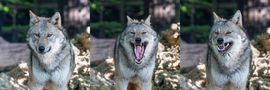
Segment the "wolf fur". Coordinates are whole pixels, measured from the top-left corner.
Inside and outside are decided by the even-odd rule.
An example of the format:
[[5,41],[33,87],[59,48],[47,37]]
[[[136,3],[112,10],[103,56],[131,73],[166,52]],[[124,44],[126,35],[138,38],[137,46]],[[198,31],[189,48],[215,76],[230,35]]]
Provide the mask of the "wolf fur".
[[62,27],[61,22],[61,17],[58,11],[53,16],[49,18],[36,16],[33,12],[29,11],[30,15],[30,28],[27,33],[27,39],[28,45],[31,51],[30,61],[29,66],[30,68],[29,73],[30,79],[29,86],[30,90],[41,90],[43,89],[45,85],[52,85],[53,89],[60,90],[67,90],[67,84],[71,76],[75,66],[74,59],[74,53],[70,42],[67,36],[64,28]]
[[214,17],[214,23],[212,27],[212,29],[209,36],[209,41],[208,45],[209,47],[207,57],[207,63],[206,67],[207,71],[207,90],[221,90],[227,88],[225,89],[240,90],[245,90],[246,88],[246,84],[248,80],[249,72],[250,68],[250,64],[252,57],[249,39],[247,37],[243,30],[244,30],[242,23],[242,16],[240,11],[238,10],[233,17],[229,20],[224,19],[219,17],[216,13],[213,13]]
[[114,59],[116,71],[115,72],[115,82],[116,80],[115,90],[124,90],[131,89],[135,87],[135,89],[146,90],[151,90],[152,86],[152,82],[151,82],[155,65],[156,56],[158,43],[158,37],[155,31],[151,28],[150,21],[151,16],[150,16],[145,20],[134,20],[127,16],[128,21],[127,26],[123,32],[121,33],[117,39],[115,46],[114,53]]

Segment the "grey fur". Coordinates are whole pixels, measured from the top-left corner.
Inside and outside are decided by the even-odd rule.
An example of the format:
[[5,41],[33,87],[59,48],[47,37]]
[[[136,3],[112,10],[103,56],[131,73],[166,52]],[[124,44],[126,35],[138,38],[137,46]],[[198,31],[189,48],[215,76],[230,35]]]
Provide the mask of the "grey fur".
[[[61,17],[59,13],[57,12],[50,18],[43,17],[39,17],[30,11],[30,28],[28,31],[27,35],[27,39],[28,45],[31,51],[30,61],[29,66],[30,70],[29,71],[30,81],[29,86],[30,90],[41,90],[43,89],[45,85],[53,85],[52,88],[58,90],[67,90],[67,84],[70,78],[75,67],[75,61],[74,54],[71,43],[67,37],[66,33],[64,28],[62,28],[61,21]],[[44,46],[44,52],[40,52],[39,49],[40,46]]]
[[[238,10],[234,16],[229,20],[228,20],[221,18],[214,13],[214,24],[211,31],[209,35],[209,42],[208,44],[209,48],[208,50],[206,67],[207,71],[207,90],[221,90],[225,88],[227,89],[238,90],[245,90],[246,88],[246,84],[248,81],[249,72],[250,68],[250,64],[252,57],[249,39],[247,37],[243,30],[241,12]],[[225,48],[225,52],[224,53],[221,49],[219,52],[218,47],[218,38],[223,38],[224,40],[223,45],[226,46],[225,42],[226,43],[232,42],[232,44],[228,44],[229,50]]]
[[[118,90],[127,90],[128,84],[128,83],[132,83],[139,84],[141,90],[151,90],[152,86],[152,82],[151,82],[155,65],[155,64],[157,49],[158,40],[156,32],[151,28],[150,23],[150,16],[145,20],[134,20],[129,17],[127,17],[128,21],[127,26],[123,32],[121,33],[117,39],[115,46],[114,53],[114,59],[116,71],[115,72],[115,78],[116,84],[115,89]],[[135,59],[134,50],[132,46],[132,42],[134,45],[135,41],[135,38],[141,38],[142,42],[148,42],[148,43],[144,52],[144,56],[140,64],[136,63]]]

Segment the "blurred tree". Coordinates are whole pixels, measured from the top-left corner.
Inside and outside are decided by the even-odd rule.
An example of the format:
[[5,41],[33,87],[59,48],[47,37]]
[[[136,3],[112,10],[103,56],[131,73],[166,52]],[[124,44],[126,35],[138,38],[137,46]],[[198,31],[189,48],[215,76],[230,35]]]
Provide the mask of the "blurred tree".
[[169,24],[179,22],[179,18],[180,16],[179,12],[180,12],[178,8],[179,8],[180,4],[180,0],[145,0],[145,3],[148,3],[149,7],[149,12],[152,16],[152,25],[154,25],[154,26],[158,32],[161,30],[163,30],[170,27],[171,25]]
[[265,31],[269,25],[270,17],[269,11],[270,12],[269,0],[239,0],[238,3],[239,8],[241,8],[243,12],[244,25],[246,28],[249,35],[250,36],[253,38],[256,35],[260,33],[265,33]]
[[58,0],[58,4],[64,16],[63,21],[64,21],[64,25],[68,32],[71,37],[75,37],[73,36],[79,33],[85,32],[85,31],[88,25],[89,27],[90,21],[90,8],[88,7],[89,1],[87,0]]

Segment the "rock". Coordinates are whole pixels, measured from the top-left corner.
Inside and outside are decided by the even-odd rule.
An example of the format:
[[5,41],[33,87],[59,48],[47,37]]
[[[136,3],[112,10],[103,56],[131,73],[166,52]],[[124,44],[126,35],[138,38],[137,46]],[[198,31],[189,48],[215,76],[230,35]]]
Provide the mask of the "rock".
[[256,47],[255,49],[252,45],[253,56],[252,65],[252,70],[250,76],[251,76],[249,82],[249,90],[266,90],[270,88],[270,83],[269,85],[270,79],[270,55],[269,53],[265,54],[259,54],[261,53],[265,53],[263,52],[259,52]]
[[23,60],[27,60],[30,53],[29,48],[28,50],[27,44],[23,43],[10,43],[6,41],[1,37],[0,38],[0,51],[1,49],[0,56],[0,72],[7,71],[9,71],[14,68]]
[[182,41],[180,46],[181,50],[180,57],[181,55],[181,61],[180,66],[181,64],[181,69],[182,69],[187,72],[191,70],[197,66],[197,65],[205,63],[206,59],[207,51],[207,44],[192,44],[186,43],[183,41]]
[[12,85],[9,81],[10,77],[9,79],[9,76],[4,73],[0,73],[0,89],[3,90],[9,90],[13,89]]
[[102,62],[106,59],[110,57],[113,57],[113,51],[115,40],[113,39],[101,39],[91,38],[90,48],[91,52],[90,59],[91,57],[91,64],[94,64],[98,62]]

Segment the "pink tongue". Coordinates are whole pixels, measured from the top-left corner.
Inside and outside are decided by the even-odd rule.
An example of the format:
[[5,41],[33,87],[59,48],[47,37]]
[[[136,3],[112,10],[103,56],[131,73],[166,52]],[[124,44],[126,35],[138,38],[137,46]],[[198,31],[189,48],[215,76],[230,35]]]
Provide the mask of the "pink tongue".
[[135,56],[136,60],[141,60],[143,57],[143,50],[144,52],[143,48],[144,50],[143,46],[135,46],[135,51],[134,49],[135,53]]

